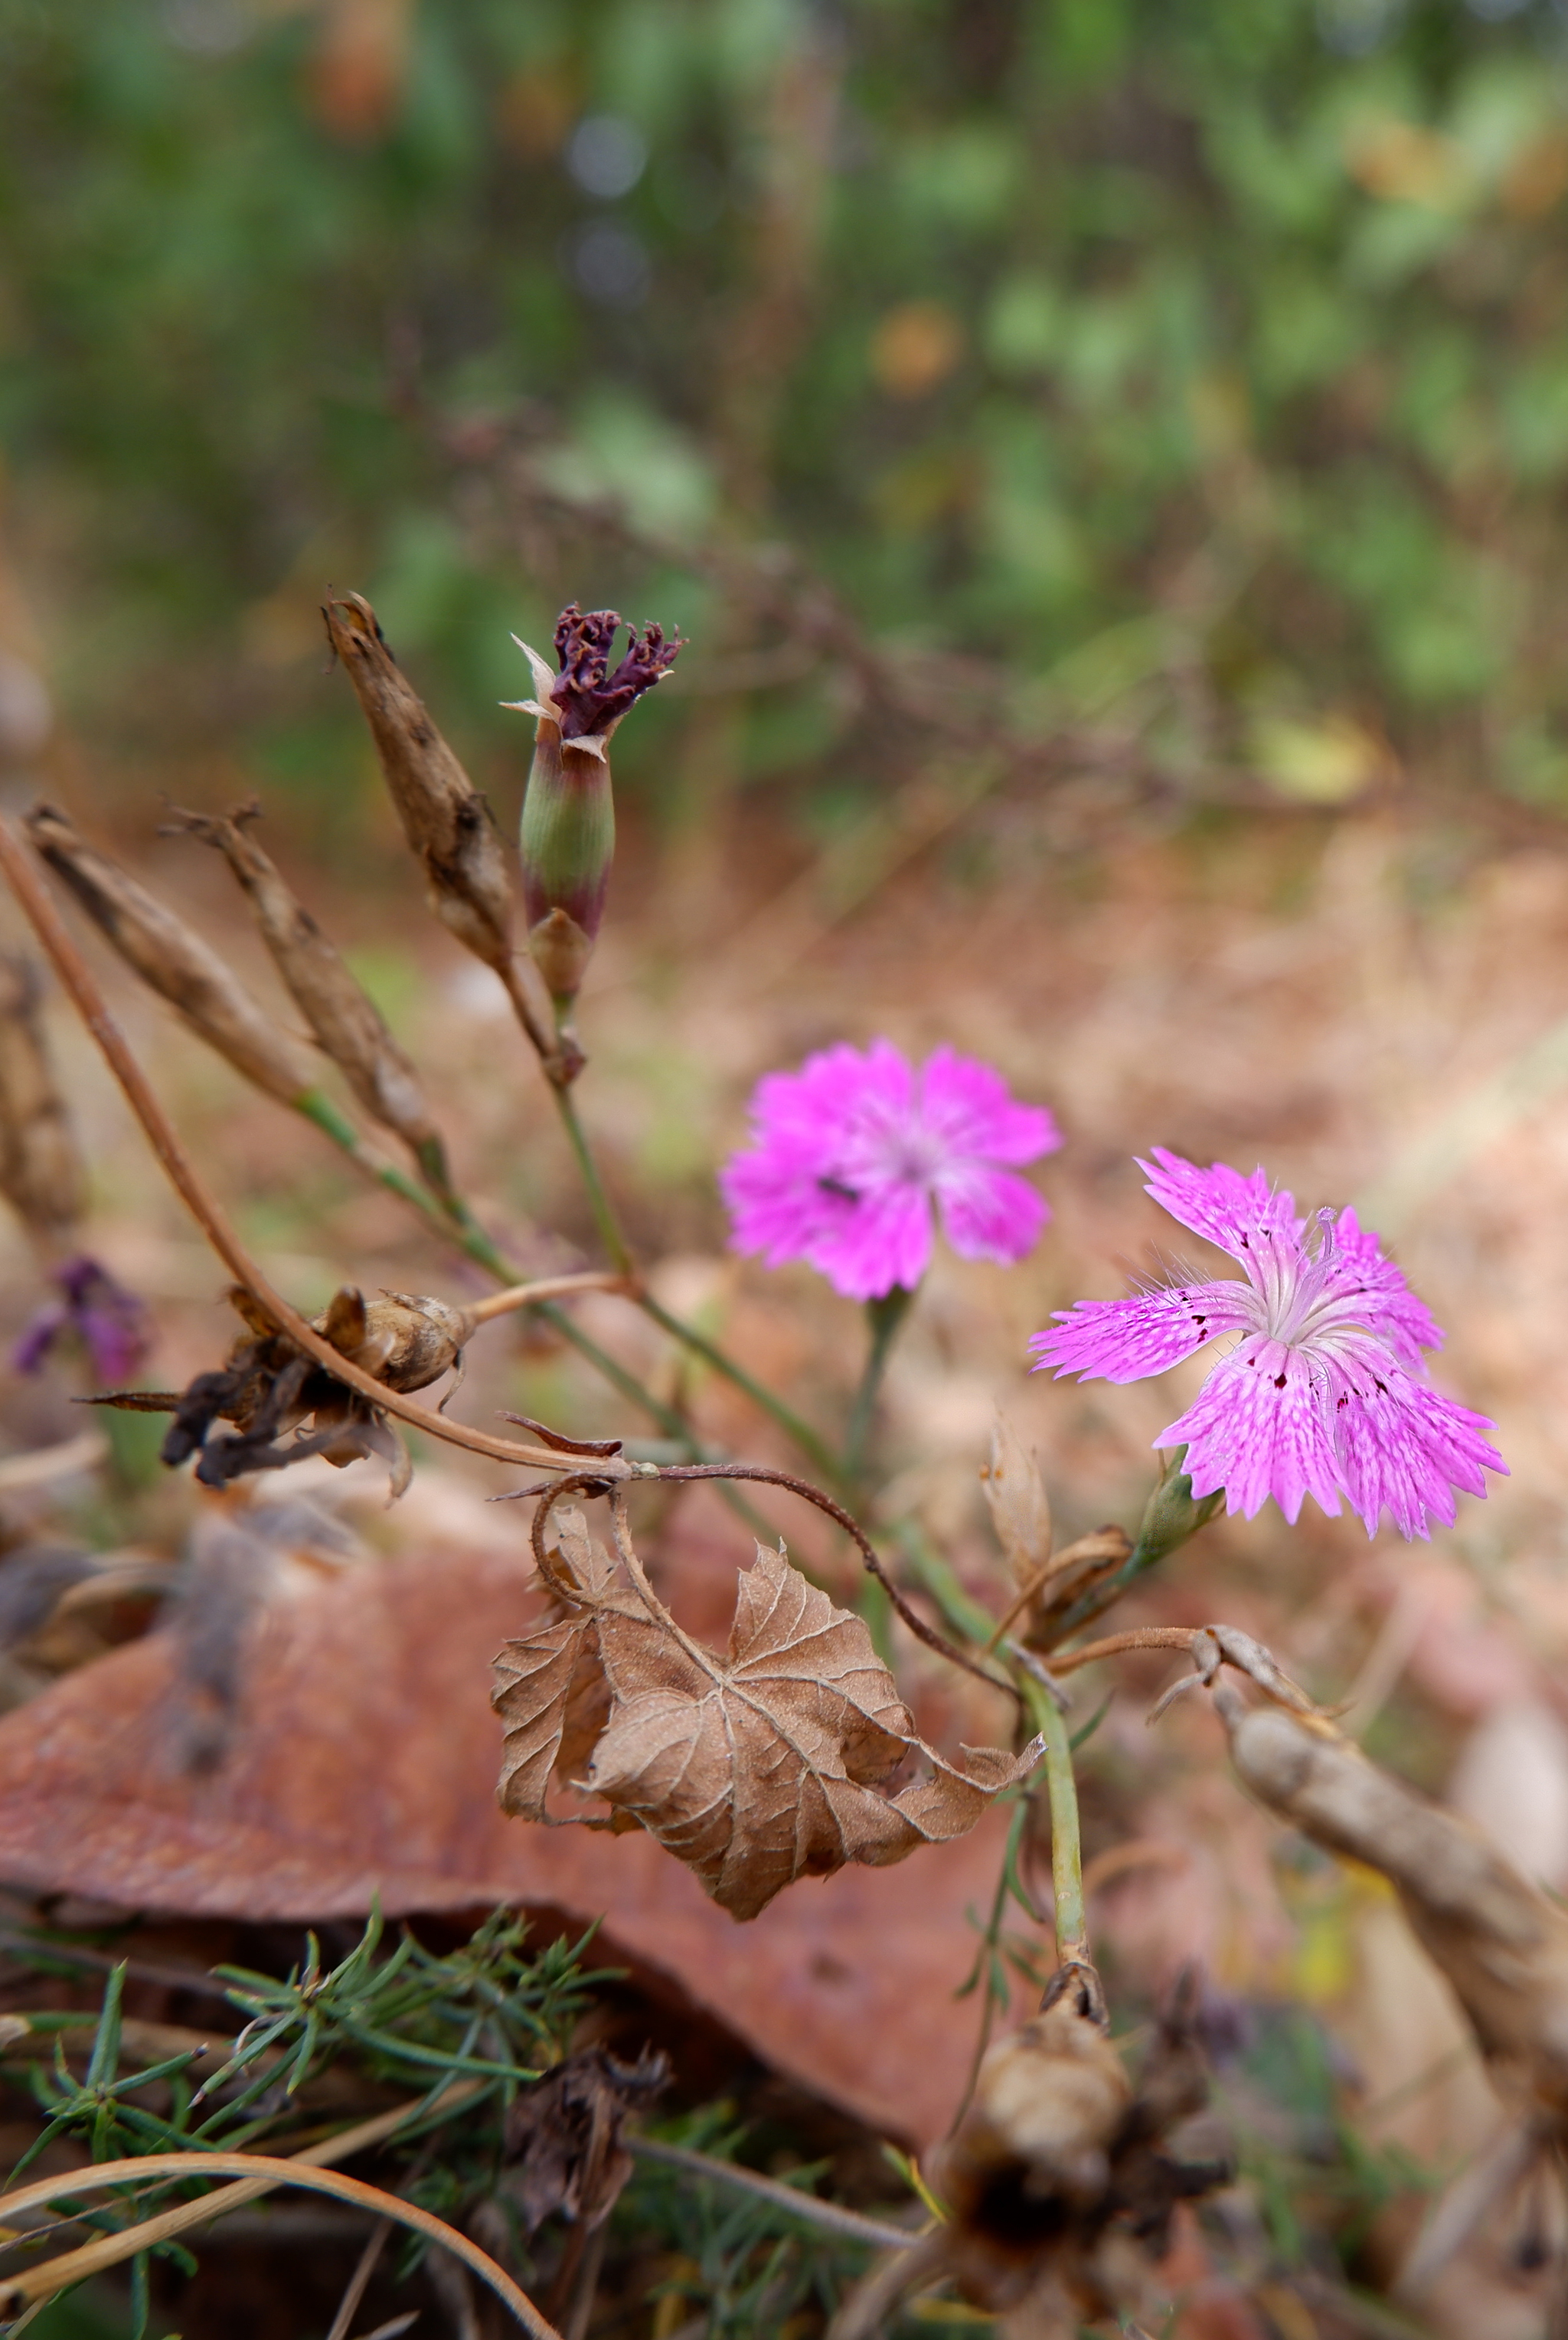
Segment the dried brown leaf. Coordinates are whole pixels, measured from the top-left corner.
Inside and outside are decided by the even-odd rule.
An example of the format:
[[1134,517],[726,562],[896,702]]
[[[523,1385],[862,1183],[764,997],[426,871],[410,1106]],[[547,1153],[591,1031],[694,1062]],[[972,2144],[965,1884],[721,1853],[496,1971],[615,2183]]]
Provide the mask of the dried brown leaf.
[[550,2216],[557,2214],[592,2231],[606,2218],[632,2172],[633,2163],[621,2139],[626,2114],[645,2109],[669,2082],[670,2067],[665,2055],[646,2047],[635,2064],[624,2062],[596,2044],[579,2049],[516,2098],[506,2117],[508,2160],[516,2162],[501,2183],[516,2200],[530,2235]]
[[[691,1869],[710,1897],[739,1919],[753,1918],[796,1877],[830,1874],[850,1861],[878,1867],[972,1829],[996,1795],[1031,1767],[1037,1746],[1016,1759],[997,1749],[964,1749],[962,1764],[948,1761],[914,1735],[912,1721],[862,1620],[838,1609],[778,1552],[759,1546],[754,1567],[741,1573],[729,1648],[722,1660],[684,1634],[655,1598],[627,1540],[620,1541],[625,1578],[590,1538],[580,1512],[561,1516],[560,1571],[551,1580],[569,1613],[538,1632],[507,1644],[497,1661],[495,1704],[506,1726],[506,1760],[500,1791],[504,1810],[541,1819],[549,1780],[562,1777],[561,1750],[602,1682],[609,1710],[576,1785],[605,1800],[620,1825],[639,1824]],[[931,1777],[892,1795],[880,1792],[909,1755],[928,1760]]]

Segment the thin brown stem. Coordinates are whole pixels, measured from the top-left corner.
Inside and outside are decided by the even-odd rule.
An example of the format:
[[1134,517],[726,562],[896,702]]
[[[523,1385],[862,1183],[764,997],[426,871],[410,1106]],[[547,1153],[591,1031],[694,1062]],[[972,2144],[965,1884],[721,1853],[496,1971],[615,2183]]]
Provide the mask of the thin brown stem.
[[[265,2156],[221,2151],[160,2153],[118,2159],[45,2179],[0,2198],[5,2216],[64,2196],[161,2179],[232,2176],[259,2180],[257,2192],[285,2185],[322,2192],[417,2230],[466,2265],[499,2296],[535,2340],[561,2340],[560,2335],[511,2276],[467,2237],[432,2214],[367,2183],[333,2171]],[[53,2295],[69,2282],[135,2254],[146,2245],[145,2227],[131,2227],[102,2236],[97,2243],[0,2282],[0,2311],[7,2312],[35,2299]],[[211,2198],[182,2206],[197,2212],[211,2211]]]
[[[531,1448],[452,1423],[387,1386],[342,1355],[277,1293],[244,1248],[222,1207],[208,1189],[109,1010],[104,994],[9,825],[0,820],[0,868],[115,1078],[168,1178],[225,1266],[282,1334],[342,1383],[371,1400],[377,1407],[435,1438],[507,1462],[558,1469],[560,1459],[542,1448]],[[630,1466],[610,1462],[604,1467],[610,1477],[630,1476]]]
[[349,2340],[350,2329],[392,2227],[392,2221],[382,2218],[372,2228],[342,2295],[326,2340]]
[[1001,1690],[1017,1699],[1020,1695],[1014,1685],[974,1661],[926,1623],[886,1572],[875,1550],[853,1516],[824,1491],[796,1476],[764,1466],[735,1463],[668,1465],[660,1468],[656,1476],[662,1482],[688,1482],[705,1479],[742,1480],[775,1484],[792,1492],[827,1514],[852,1538],[868,1572],[882,1586],[901,1620],[922,1643],[994,1689]]
[[1195,1628],[1146,1627],[1111,1635],[1067,1652],[1051,1651],[1048,1663],[1052,1674],[1065,1673],[1105,1658],[1143,1651],[1176,1650],[1191,1651]]
[[623,1279],[616,1274],[603,1271],[590,1271],[562,1274],[510,1286],[467,1305],[467,1312],[478,1324],[544,1302],[592,1291],[621,1292],[624,1288]]

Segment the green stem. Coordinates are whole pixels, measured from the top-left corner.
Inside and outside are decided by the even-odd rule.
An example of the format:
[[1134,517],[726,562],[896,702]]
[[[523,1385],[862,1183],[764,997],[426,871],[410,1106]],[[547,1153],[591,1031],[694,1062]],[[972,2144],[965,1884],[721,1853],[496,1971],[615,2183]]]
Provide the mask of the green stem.
[[983,1651],[991,1641],[997,1625],[994,1615],[964,1589],[949,1562],[934,1549],[916,1519],[907,1518],[895,1523],[890,1531],[919,1586],[934,1600],[946,1623],[964,1639]]
[[783,1430],[832,1486],[844,1486],[845,1471],[825,1441],[789,1407],[707,1336],[670,1312],[648,1292],[637,1288],[634,1255],[610,1199],[576,1109],[574,1096],[569,1088],[551,1088],[557,1107],[575,1159],[600,1240],[613,1269],[633,1282],[632,1296],[645,1314],[739,1389]]
[[789,1407],[704,1334],[666,1309],[645,1290],[636,1294],[637,1304],[650,1318],[742,1391],[779,1426],[821,1473],[832,1488],[844,1486],[845,1470],[826,1442]]
[[1017,1678],[1037,1727],[1046,1742],[1046,1778],[1051,1817],[1051,1849],[1057,1949],[1061,1965],[1090,1963],[1082,1880],[1080,1822],[1072,1754],[1066,1715],[1049,1691],[1022,1669]]
[[1083,1593],[1055,1625],[1053,1639],[1057,1644],[1111,1607],[1142,1574],[1170,1554],[1216,1514],[1226,1501],[1223,1489],[1196,1501],[1192,1494],[1190,1477],[1181,1469],[1187,1450],[1185,1445],[1170,1450],[1145,1510],[1136,1542],[1127,1559],[1111,1577]]
[[505,1258],[466,1206],[452,1191],[438,1196],[367,1147],[356,1129],[329,1096],[319,1090],[305,1091],[293,1101],[296,1109],[332,1139],[365,1173],[412,1207],[503,1284],[518,1280],[518,1272]]
[[1008,2002],[1004,1971],[998,1976],[1001,1935],[1007,1903],[1029,1815],[1028,1800],[1020,1796],[1014,1810],[991,1909],[971,1981],[978,1984],[981,1993],[981,2013],[977,2039],[964,2089],[948,2135],[956,2132],[970,2103],[989,2042],[997,2009]]
[[[478,1225],[467,1205],[453,1193],[447,1207],[393,1165],[382,1163],[363,1145],[357,1131],[327,1095],[311,1090],[294,1100],[296,1108],[326,1134],[358,1166],[412,1206],[442,1234],[454,1242],[504,1286],[522,1280],[522,1269],[504,1255]],[[680,1441],[684,1451],[698,1460],[709,1459],[680,1413],[659,1399],[586,1334],[565,1310],[551,1302],[531,1303],[532,1312],[546,1319],[622,1397],[641,1408],[662,1431]]]
[[892,1344],[916,1296],[914,1289],[896,1285],[886,1296],[866,1304],[871,1339],[867,1360],[852,1408],[846,1441],[844,1473],[852,1482],[859,1481],[864,1450]]
[[600,1237],[611,1265],[619,1274],[630,1277],[635,1273],[634,1257],[604,1185],[579,1116],[571,1089],[551,1085],[551,1092],[580,1174]]

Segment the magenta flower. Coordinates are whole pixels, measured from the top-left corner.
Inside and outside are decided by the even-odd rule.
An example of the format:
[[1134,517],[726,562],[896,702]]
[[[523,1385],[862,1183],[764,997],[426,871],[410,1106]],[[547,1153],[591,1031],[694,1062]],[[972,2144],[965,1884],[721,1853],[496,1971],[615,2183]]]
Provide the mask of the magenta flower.
[[1429,1535],[1429,1519],[1453,1523],[1455,1489],[1484,1496],[1484,1468],[1506,1475],[1506,1465],[1480,1433],[1494,1425],[1431,1388],[1421,1352],[1442,1345],[1443,1333],[1353,1210],[1319,1212],[1311,1235],[1288,1191],[1272,1191],[1261,1168],[1248,1179],[1221,1163],[1205,1170],[1157,1147],[1146,1189],[1180,1223],[1232,1254],[1246,1277],[1157,1286],[1113,1302],[1080,1302],[1031,1344],[1041,1369],[1122,1383],[1160,1373],[1222,1334],[1240,1336],[1214,1366],[1195,1403],[1152,1442],[1157,1448],[1183,1444],[1195,1499],[1225,1490],[1228,1511],[1253,1517],[1271,1494],[1292,1523],[1307,1492],[1333,1517],[1344,1495],[1373,1534],[1384,1509],[1406,1538]]
[[1051,1114],[1015,1101],[999,1074],[984,1064],[939,1047],[918,1072],[888,1039],[878,1039],[864,1052],[844,1044],[810,1056],[798,1072],[768,1075],[751,1098],[752,1138],[720,1172],[720,1185],[733,1217],[732,1247],[762,1254],[769,1267],[805,1259],[849,1299],[873,1300],[919,1284],[932,1255],[934,1207],[950,1244],[961,1256],[1011,1263],[1030,1250],[1049,1214],[1038,1193],[1005,1165],[1027,1164],[1061,1145]]

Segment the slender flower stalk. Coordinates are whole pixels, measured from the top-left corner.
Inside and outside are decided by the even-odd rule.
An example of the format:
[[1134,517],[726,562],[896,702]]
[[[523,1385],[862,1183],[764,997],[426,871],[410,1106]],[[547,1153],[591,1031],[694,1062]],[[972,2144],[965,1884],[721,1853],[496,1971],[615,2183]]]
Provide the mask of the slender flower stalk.
[[1296,1214],[1292,1195],[1218,1163],[1206,1169],[1156,1148],[1146,1190],[1184,1225],[1232,1254],[1245,1279],[1185,1279],[1109,1302],[1079,1302],[1032,1344],[1041,1369],[1123,1383],[1166,1371],[1222,1335],[1237,1336],[1211,1371],[1195,1403],[1155,1438],[1156,1447],[1183,1446],[1191,1498],[1200,1503],[1224,1489],[1228,1510],[1252,1518],[1271,1495],[1293,1523],[1308,1492],[1331,1517],[1345,1497],[1373,1534],[1384,1510],[1404,1537],[1429,1536],[1431,1521],[1453,1524],[1456,1490],[1484,1496],[1484,1470],[1507,1474],[1505,1463],[1482,1433],[1494,1425],[1431,1387],[1423,1353],[1444,1339],[1428,1311],[1352,1210],[1318,1212],[1315,1228]]
[[1017,1677],[1037,1730],[1045,1740],[1047,1787],[1051,1816],[1051,1850],[1057,1950],[1060,1965],[1088,1964],[1090,1958],[1082,1875],[1081,1830],[1073,1759],[1067,1717],[1056,1697],[1027,1670],[1020,1669]]
[[870,1337],[867,1361],[852,1407],[846,1441],[845,1469],[851,1481],[858,1478],[862,1469],[865,1451],[888,1358],[897,1337],[917,1295],[914,1290],[899,1285],[882,1298],[866,1304]]

